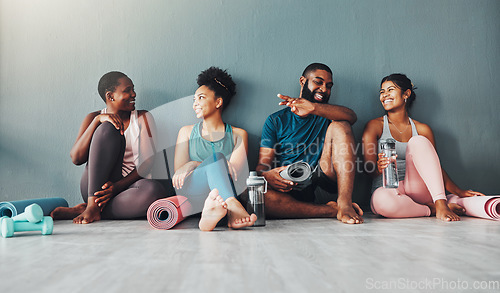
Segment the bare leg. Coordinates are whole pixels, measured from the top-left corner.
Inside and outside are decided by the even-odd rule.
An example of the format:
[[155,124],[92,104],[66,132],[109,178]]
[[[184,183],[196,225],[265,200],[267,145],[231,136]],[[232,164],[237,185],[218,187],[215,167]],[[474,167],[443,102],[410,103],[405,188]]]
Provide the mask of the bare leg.
[[213,189],[206,198],[201,217],[199,224],[200,230],[205,231],[211,231],[215,228],[217,224],[227,213],[227,205],[221,197],[217,189]]
[[255,222],[257,220],[257,216],[254,214],[249,215],[245,209],[238,200],[234,197],[229,197],[225,202],[227,203],[228,217],[228,227],[237,229],[252,226]]
[[[268,190],[266,194],[265,203],[266,216],[270,218],[315,218],[328,217],[332,218],[337,216],[337,206],[335,202],[330,202],[325,205],[299,201],[288,194],[272,190]],[[331,203],[335,203],[333,207]]]
[[[268,190],[266,194],[266,217],[273,218],[333,218],[337,217],[338,209],[338,205],[336,201],[331,201],[323,205],[307,202],[298,201],[287,193],[283,193],[272,190]],[[361,214],[363,213],[361,209],[355,202],[352,206],[354,210]]]
[[355,209],[352,200],[352,195],[355,173],[354,139],[350,125],[346,122],[339,122],[333,121],[328,128],[325,138],[322,155],[320,161],[320,167],[329,178],[337,182],[339,191],[337,203],[338,207],[338,211],[336,216],[338,220],[344,223],[353,224],[363,223],[363,213],[361,209]]
[[72,219],[81,214],[81,213],[85,211],[87,205],[86,203],[83,203],[79,204],[74,207],[58,207],[51,212],[50,216],[55,220],[67,220]]

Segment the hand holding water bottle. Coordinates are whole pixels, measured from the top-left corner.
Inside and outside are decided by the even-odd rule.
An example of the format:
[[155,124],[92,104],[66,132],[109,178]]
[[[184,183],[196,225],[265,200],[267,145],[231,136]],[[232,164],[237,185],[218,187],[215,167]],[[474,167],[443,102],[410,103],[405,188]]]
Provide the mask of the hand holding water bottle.
[[378,154],[378,159],[377,163],[378,171],[383,174],[383,186],[387,188],[398,188],[399,184],[396,159],[397,156],[395,148],[395,140],[389,138],[389,139],[380,141],[380,147],[381,153]]
[[[383,174],[383,170],[388,166],[390,162],[390,158],[386,157],[385,153],[378,153],[378,157],[377,166],[378,172],[381,174]],[[397,155],[396,156],[397,158]]]

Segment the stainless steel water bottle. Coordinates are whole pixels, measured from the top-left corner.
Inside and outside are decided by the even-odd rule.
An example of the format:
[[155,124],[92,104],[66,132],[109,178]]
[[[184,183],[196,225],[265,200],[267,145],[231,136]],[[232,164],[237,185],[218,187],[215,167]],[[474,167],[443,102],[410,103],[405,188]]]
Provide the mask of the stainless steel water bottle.
[[265,226],[265,200],[264,195],[267,191],[267,182],[264,177],[258,176],[256,171],[251,171],[249,177],[246,182],[247,182],[249,200],[247,209],[248,213],[255,213],[257,217],[257,221],[255,222],[253,226]]
[[388,139],[380,141],[380,147],[382,154],[383,152],[388,159],[389,157],[389,165],[383,171],[383,187],[388,188],[397,188],[399,185],[397,170],[395,140],[389,137]]

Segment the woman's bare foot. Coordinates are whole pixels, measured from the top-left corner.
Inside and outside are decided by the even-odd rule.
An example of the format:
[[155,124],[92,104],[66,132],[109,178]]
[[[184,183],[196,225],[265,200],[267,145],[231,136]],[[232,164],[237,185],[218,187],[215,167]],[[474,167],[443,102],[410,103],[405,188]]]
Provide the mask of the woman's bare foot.
[[54,220],[66,220],[73,219],[85,211],[87,205],[86,203],[82,203],[73,207],[58,207],[51,212],[50,215]]
[[217,224],[227,213],[227,205],[225,201],[221,198],[217,189],[213,189],[208,195],[205,201],[199,224],[200,230],[205,231],[211,231],[215,228]]
[[93,197],[89,197],[87,206],[84,212],[83,212],[79,215],[73,219],[73,223],[80,224],[88,224],[101,219],[101,208],[94,202],[95,198]]
[[455,203],[449,203],[448,206],[451,211],[460,216],[465,214],[466,211],[465,208]]
[[239,201],[235,197],[231,197],[226,200],[228,213],[228,227],[236,229],[252,226],[255,222],[257,220],[257,216],[254,214],[249,215]]
[[436,200],[435,204],[436,218],[440,219],[444,221],[460,221],[460,217],[451,210],[444,199]]

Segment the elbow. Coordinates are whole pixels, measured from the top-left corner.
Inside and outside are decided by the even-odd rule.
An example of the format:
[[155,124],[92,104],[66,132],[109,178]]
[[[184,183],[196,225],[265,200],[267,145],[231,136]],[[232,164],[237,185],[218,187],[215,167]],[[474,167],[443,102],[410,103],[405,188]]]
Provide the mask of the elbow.
[[71,159],[73,164],[78,166],[84,164],[85,162],[85,160],[79,156],[78,156],[75,154],[71,152],[70,155]]
[[79,166],[85,163],[84,161],[75,159],[72,159],[73,164]]

